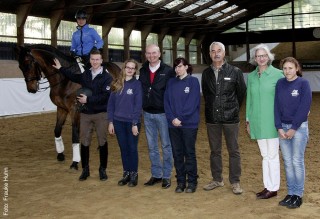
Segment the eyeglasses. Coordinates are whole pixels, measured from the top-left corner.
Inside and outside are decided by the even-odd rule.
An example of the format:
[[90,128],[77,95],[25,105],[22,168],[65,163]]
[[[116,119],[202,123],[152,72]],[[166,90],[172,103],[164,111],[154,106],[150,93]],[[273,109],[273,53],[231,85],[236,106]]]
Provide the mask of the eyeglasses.
[[266,54],[262,54],[264,55],[257,55],[254,57],[259,58],[267,58],[269,56]]
[[129,70],[133,70],[132,71],[136,69],[134,68],[133,68],[126,66],[125,69]]

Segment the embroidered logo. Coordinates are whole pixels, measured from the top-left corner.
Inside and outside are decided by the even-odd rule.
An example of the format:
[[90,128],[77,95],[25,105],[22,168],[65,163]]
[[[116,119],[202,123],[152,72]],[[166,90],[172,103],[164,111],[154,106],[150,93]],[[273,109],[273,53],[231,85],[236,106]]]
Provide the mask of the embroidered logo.
[[184,91],[185,93],[189,93],[190,92],[190,88],[189,87],[185,87]]
[[110,90],[110,86],[108,86],[107,85],[106,90]]
[[299,94],[298,90],[293,90],[291,94],[294,98],[295,97],[299,95]]
[[133,94],[133,90],[132,89],[128,89],[126,93],[129,95],[132,95]]

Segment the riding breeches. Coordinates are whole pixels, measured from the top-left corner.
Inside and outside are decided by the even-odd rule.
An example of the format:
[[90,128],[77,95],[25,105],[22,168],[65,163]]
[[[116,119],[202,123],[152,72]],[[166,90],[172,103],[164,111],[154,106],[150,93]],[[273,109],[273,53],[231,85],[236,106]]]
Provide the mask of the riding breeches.
[[87,114],[81,113],[80,120],[80,137],[81,143],[85,146],[89,146],[91,143],[93,133],[94,129],[96,130],[97,138],[99,145],[100,146],[104,145],[107,140],[107,122],[106,117],[107,119],[107,113],[105,112],[100,112],[102,113],[92,114]]

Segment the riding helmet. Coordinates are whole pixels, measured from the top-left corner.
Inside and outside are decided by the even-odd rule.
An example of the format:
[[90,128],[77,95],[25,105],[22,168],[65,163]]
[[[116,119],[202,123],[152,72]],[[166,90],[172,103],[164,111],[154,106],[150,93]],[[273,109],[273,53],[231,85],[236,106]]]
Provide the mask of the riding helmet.
[[86,11],[82,10],[78,10],[75,15],[75,19],[87,19],[87,15]]
[[80,94],[83,94],[87,96],[92,96],[92,92],[91,89],[84,87],[80,88],[79,88],[76,93],[77,96],[80,96]]

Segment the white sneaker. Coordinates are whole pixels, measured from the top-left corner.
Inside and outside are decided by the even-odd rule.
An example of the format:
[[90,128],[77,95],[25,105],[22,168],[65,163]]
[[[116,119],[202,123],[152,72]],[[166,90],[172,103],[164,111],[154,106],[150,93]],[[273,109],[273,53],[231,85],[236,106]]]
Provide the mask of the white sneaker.
[[222,182],[214,181],[212,181],[208,183],[208,184],[203,187],[203,189],[207,191],[215,189],[215,188],[224,186],[223,180]]
[[235,183],[231,185],[233,193],[239,195],[237,194],[242,194],[243,193],[243,189],[240,187],[240,183]]

